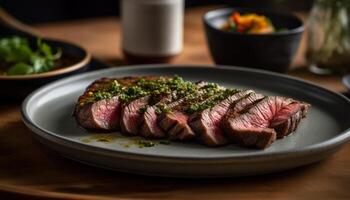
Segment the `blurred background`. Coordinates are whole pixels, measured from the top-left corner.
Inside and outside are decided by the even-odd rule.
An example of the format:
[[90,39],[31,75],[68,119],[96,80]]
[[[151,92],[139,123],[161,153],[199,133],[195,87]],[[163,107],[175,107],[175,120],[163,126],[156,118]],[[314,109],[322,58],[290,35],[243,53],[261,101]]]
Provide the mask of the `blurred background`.
[[[26,23],[38,23],[56,21],[105,16],[119,15],[119,0],[31,0],[27,1],[19,0],[1,0],[0,5],[17,18]],[[295,11],[307,10],[311,7],[313,0],[186,0],[186,8],[214,4],[224,4],[239,7],[253,7],[273,9]]]

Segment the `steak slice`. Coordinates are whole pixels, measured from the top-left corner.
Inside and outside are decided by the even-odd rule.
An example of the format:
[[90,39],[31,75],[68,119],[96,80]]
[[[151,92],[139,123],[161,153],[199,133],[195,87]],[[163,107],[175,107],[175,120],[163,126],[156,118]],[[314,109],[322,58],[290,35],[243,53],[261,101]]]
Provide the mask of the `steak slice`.
[[205,82],[198,82],[197,84],[198,88],[198,92],[195,94],[191,94],[185,97],[171,103],[167,105],[168,110],[172,111],[160,113],[159,117],[158,124],[164,131],[168,133],[169,140],[189,140],[195,138],[195,133],[192,129],[187,122],[190,115],[184,112],[184,108],[194,103],[202,101],[211,96],[206,96],[205,92],[202,89],[208,84]]
[[166,106],[172,111],[168,112],[164,112],[160,115],[159,116],[159,125],[162,129],[168,133],[168,136],[170,140],[189,140],[195,137],[195,133],[194,132],[188,124],[187,121],[189,117],[189,115],[182,110],[182,109],[185,104],[189,104],[194,101],[192,100],[187,100],[184,98],[177,101],[173,102]]
[[188,124],[187,121],[189,117],[188,115],[183,112],[175,110],[171,112],[164,115],[161,119],[159,123],[159,126],[163,128],[168,134],[170,140],[189,140],[194,138],[195,137],[195,133],[194,132]]
[[118,130],[119,128],[120,113],[121,107],[121,103],[118,97],[114,97],[110,99],[101,100],[94,103],[89,103],[82,106],[76,109],[75,113],[76,119],[81,126],[88,129],[112,130]]
[[151,106],[146,107],[146,109],[141,118],[141,125],[139,129],[139,134],[147,138],[162,138],[167,136],[167,135],[159,125],[158,122],[157,106],[161,104],[166,104],[171,102],[171,94],[167,96],[163,97],[155,104]]
[[296,130],[298,125],[302,118],[306,117],[306,114],[310,106],[310,105],[305,103],[299,102],[294,102],[289,105],[283,108],[278,112],[276,114],[270,124],[270,127],[275,129],[275,130],[277,134],[277,138],[282,138],[290,134]]
[[120,126],[119,125],[121,106],[120,98],[116,97],[95,101],[93,97],[94,92],[102,91],[107,90],[110,85],[113,81],[118,81],[118,83],[126,86],[134,84],[139,78],[135,77],[124,77],[126,78],[118,79],[102,78],[93,82],[93,83],[88,86],[83,95],[80,96],[77,103],[73,114],[77,120],[78,124],[85,128],[89,129],[104,130],[119,130]]
[[239,144],[243,146],[248,146],[260,148],[265,148],[273,142],[278,134],[285,134],[292,130],[296,130],[296,126],[292,123],[298,123],[298,117],[296,113],[306,113],[307,105],[294,100],[290,98],[280,97],[267,97],[249,109],[249,110],[242,114],[237,116],[237,113],[233,112],[228,113],[228,115],[223,121],[223,126],[227,135],[234,139]]
[[189,121],[189,124],[194,131],[198,134],[200,139],[205,145],[210,146],[221,146],[226,144],[230,141],[226,137],[221,127],[221,122],[223,118],[226,114],[232,104],[238,100],[253,92],[252,90],[247,90],[236,93],[221,101],[214,106],[206,109],[200,112],[193,114],[192,115]]
[[150,95],[136,99],[122,106],[121,113],[121,118],[120,123],[121,129],[124,134],[132,135],[136,135],[138,134],[138,130],[141,123],[141,121],[142,113],[140,112],[141,108],[144,108],[148,103],[151,97]]

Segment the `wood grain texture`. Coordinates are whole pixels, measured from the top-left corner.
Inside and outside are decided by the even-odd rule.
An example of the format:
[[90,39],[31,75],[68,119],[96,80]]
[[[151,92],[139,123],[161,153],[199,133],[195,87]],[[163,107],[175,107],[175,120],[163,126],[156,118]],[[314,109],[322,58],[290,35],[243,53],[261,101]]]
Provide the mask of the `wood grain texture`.
[[[187,199],[191,200],[214,199],[242,199],[247,200],[260,199],[264,200],[279,199],[293,200],[298,199],[350,199],[350,144],[345,145],[342,149],[333,156],[319,163],[281,173],[252,177],[190,180],[141,176],[109,171],[91,167],[68,160],[48,150],[35,141],[31,133],[20,120],[20,103],[1,103],[0,108],[0,199],[140,199]],[[88,49],[98,58],[120,66],[123,62],[120,47],[120,22],[114,18],[93,19],[36,26],[44,35],[67,40],[81,44]],[[205,42],[201,21],[201,14],[210,8],[193,9],[186,13],[185,42],[184,51],[172,62],[184,64],[212,64]],[[290,71],[291,75],[303,78],[335,91],[341,91],[345,89],[340,82],[340,76],[320,77],[309,73],[303,68],[298,68],[305,65],[301,49],[293,66],[298,69]]]

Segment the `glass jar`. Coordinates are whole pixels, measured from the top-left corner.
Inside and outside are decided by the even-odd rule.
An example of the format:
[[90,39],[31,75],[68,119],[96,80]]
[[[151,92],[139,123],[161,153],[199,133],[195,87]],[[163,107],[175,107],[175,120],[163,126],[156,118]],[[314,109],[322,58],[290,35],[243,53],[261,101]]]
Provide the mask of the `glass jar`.
[[311,11],[308,24],[308,30],[306,58],[307,58],[309,65],[311,71],[318,74],[329,74],[334,72],[343,73],[350,71],[350,0],[315,0],[314,5]]

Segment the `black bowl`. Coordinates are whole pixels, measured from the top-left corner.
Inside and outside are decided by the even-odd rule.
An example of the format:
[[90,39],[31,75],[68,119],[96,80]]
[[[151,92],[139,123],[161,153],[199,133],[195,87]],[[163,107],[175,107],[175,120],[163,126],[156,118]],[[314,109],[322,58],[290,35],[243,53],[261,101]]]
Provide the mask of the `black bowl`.
[[[299,18],[291,14],[288,14],[255,9],[241,8],[223,8],[207,12],[203,18],[207,40],[211,54],[216,64],[223,65],[230,65],[243,66],[262,69],[279,72],[286,72],[294,56],[299,45],[304,28],[303,23]],[[240,13],[256,13],[268,17],[277,30],[282,29],[287,29],[282,31],[278,31],[270,34],[248,34],[232,32],[233,31],[222,30],[222,27],[234,10]]]

